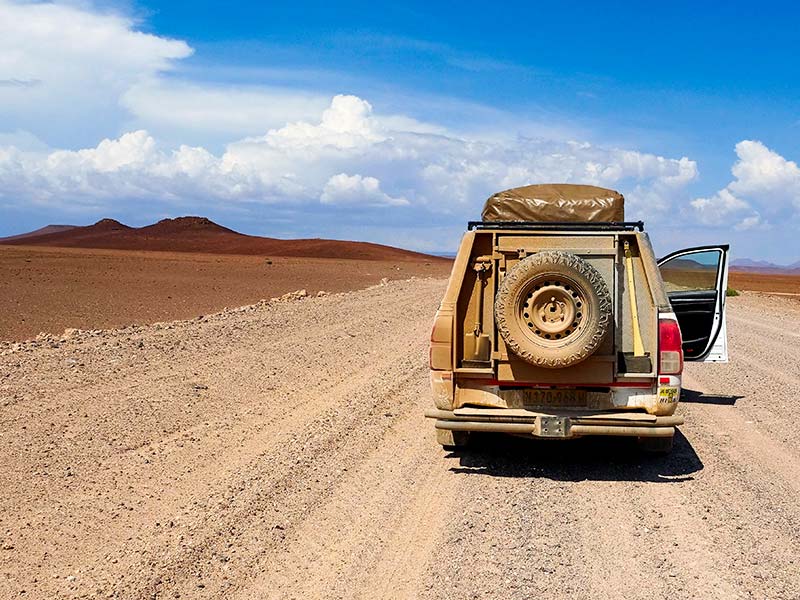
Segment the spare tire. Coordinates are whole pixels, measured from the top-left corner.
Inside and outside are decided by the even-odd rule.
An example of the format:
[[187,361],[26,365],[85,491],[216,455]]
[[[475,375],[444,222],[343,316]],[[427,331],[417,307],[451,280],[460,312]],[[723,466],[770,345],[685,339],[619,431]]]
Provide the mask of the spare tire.
[[507,272],[499,287],[494,306],[496,325],[509,350],[532,365],[549,368],[563,368],[579,363],[595,352],[609,331],[612,315],[612,300],[607,285],[598,271],[586,261],[571,253],[563,251],[544,251],[526,257]]

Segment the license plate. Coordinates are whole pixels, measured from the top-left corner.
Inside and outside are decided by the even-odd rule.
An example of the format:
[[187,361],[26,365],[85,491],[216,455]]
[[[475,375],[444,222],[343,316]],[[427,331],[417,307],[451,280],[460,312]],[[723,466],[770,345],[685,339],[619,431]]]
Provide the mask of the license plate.
[[526,390],[525,395],[525,404],[528,406],[551,407],[585,407],[587,402],[587,392],[584,390]]
[[671,404],[677,402],[679,397],[679,389],[676,387],[659,387],[659,403],[666,404]]

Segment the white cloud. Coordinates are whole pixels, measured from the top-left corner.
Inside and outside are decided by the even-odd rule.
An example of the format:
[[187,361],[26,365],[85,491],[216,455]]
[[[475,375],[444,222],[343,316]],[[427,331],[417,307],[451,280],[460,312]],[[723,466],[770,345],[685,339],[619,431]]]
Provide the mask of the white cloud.
[[702,223],[712,225],[732,225],[738,230],[744,230],[769,227],[771,220],[780,221],[800,217],[800,169],[795,162],[788,160],[758,141],[744,140],[736,144],[737,161],[731,169],[734,180],[710,198],[697,198],[690,203],[688,213]]
[[747,216],[733,227],[738,231],[744,231],[758,229],[764,230],[771,228],[771,225],[763,220],[760,215],[755,215]]
[[[284,127],[288,123],[313,121],[329,105],[331,94],[314,91],[314,81],[306,80],[304,89],[265,84],[217,83],[213,81],[192,81],[193,66],[179,67],[194,51],[186,42],[139,31],[135,20],[117,14],[100,12],[88,3],[29,2],[18,0],[0,0],[0,136],[28,135],[54,147],[71,148],[87,146],[112,133],[145,129],[158,139],[176,146],[187,143],[220,149],[230,141]],[[403,115],[384,115],[384,121],[407,131],[441,132],[437,125],[423,124]]]
[[319,200],[324,204],[351,205],[376,206],[402,206],[410,204],[407,199],[400,197],[392,197],[383,192],[380,188],[380,181],[373,177],[363,177],[357,174],[351,176],[344,173],[340,173],[331,177],[325,185]]
[[732,173],[736,179],[729,186],[731,190],[744,196],[759,197],[765,202],[775,205],[777,209],[784,205],[791,204],[800,209],[800,169],[795,162],[787,160],[758,141],[743,140],[736,145],[736,152],[739,159],[732,169]]
[[[5,51],[0,66],[2,80],[19,81],[37,81],[47,85],[50,81],[72,80],[76,77],[97,81],[104,78],[123,80],[131,76],[158,72],[170,68],[172,60],[189,56],[191,50],[185,42],[168,39],[132,30],[133,22],[129,19],[111,14],[100,14],[63,4],[4,1],[0,3],[0,33]],[[64,67],[73,67],[64,72]]]
[[351,95],[337,95],[332,100],[330,106],[323,111],[320,123],[315,125],[305,122],[290,123],[279,129],[271,131],[257,142],[265,142],[274,147],[297,150],[316,149],[323,147],[339,150],[343,150],[366,146],[385,139],[379,131],[380,127],[372,115],[372,106],[366,101]]
[[156,142],[144,131],[137,131],[125,134],[116,140],[105,139],[99,143],[96,148],[80,150],[76,152],[68,151],[57,151],[50,154],[47,159],[47,168],[54,172],[90,172],[105,173],[118,171],[124,167],[142,167],[152,157]]
[[560,181],[592,183],[608,186],[633,186],[637,193],[632,210],[666,210],[670,195],[696,176],[696,165],[687,159],[671,159],[624,149],[606,148],[585,143],[520,138],[501,140],[463,137],[401,116],[386,117],[375,113],[368,102],[352,95],[335,96],[316,122],[294,121],[258,137],[246,138],[228,145],[225,151],[217,155],[204,148],[182,145],[173,150],[162,148],[153,136],[141,129],[114,139],[105,139],[95,147],[75,151],[27,152],[11,146],[0,152],[0,196],[11,202],[44,202],[73,208],[104,203],[110,208],[133,199],[178,202],[197,200],[231,203],[283,204],[313,210],[313,206],[357,205],[375,210],[408,205],[430,214],[456,214],[465,219],[476,215],[484,198],[497,190],[533,182]]
[[288,121],[315,118],[329,103],[331,97],[315,93],[268,86],[234,86],[209,83],[200,84],[177,80],[152,77],[132,85],[121,97],[121,104],[130,114],[130,126],[147,128],[161,136],[185,141],[188,136],[204,142],[220,140],[224,142],[246,136],[257,135],[271,128],[281,127]]
[[698,198],[690,202],[690,207],[694,214],[702,223],[710,225],[720,225],[727,224],[745,214],[752,212],[750,205],[736,196],[727,189],[723,189],[713,196],[708,198]]
[[175,61],[189,56],[193,51],[186,43],[136,31],[132,20],[118,15],[102,14],[71,5],[0,0],[0,81],[7,83],[0,90],[0,131],[27,130],[48,142],[78,139],[83,129],[96,139],[99,128],[117,123],[122,112],[119,103],[120,96],[136,83],[173,68]]

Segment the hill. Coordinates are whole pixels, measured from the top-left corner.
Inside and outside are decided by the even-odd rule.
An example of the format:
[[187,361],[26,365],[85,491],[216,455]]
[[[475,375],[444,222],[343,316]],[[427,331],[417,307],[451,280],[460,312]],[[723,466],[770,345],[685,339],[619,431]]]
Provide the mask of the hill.
[[796,275],[800,274],[800,261],[787,265],[780,265],[766,261],[758,260],[754,260],[747,258],[736,259],[731,262],[731,270],[735,271],[772,274],[791,274]]
[[49,226],[33,232],[0,240],[1,244],[106,249],[164,251],[171,252],[195,252],[221,254],[332,258],[371,260],[405,261],[432,260],[437,261],[446,259],[374,243],[320,239],[282,239],[245,235],[222,226],[204,217],[188,216],[162,220],[154,224],[138,228],[131,227],[112,219],[104,219],[92,225],[59,230],[51,229],[64,226]]
[[51,224],[30,232],[25,233],[12,236],[4,237],[0,238],[0,244],[4,244],[13,240],[16,240],[44,235],[66,231],[78,227],[73,225],[63,225]]

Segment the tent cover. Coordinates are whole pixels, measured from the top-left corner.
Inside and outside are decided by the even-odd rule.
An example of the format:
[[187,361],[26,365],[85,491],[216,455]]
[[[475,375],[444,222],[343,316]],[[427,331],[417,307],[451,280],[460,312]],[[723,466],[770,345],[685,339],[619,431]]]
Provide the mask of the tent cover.
[[613,190],[587,185],[563,184],[542,184],[515,188],[496,193],[487,200],[482,211],[482,221],[500,221],[569,222],[624,222],[624,198],[620,193]]

